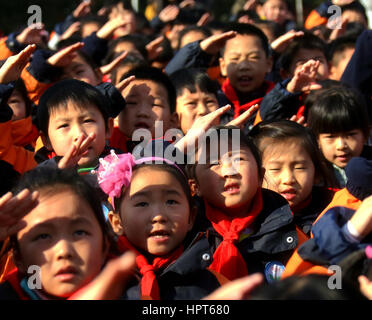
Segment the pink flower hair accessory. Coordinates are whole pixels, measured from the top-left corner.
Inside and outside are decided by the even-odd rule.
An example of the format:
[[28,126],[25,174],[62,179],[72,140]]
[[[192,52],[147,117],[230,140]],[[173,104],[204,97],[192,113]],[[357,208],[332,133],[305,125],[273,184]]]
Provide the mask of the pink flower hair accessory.
[[99,159],[100,164],[99,168],[97,172],[97,176],[98,182],[101,188],[111,199],[120,197],[123,186],[127,187],[130,183],[132,174],[132,168],[135,164],[134,158],[131,153],[119,154],[120,155],[115,154],[114,150],[111,150],[110,155]]

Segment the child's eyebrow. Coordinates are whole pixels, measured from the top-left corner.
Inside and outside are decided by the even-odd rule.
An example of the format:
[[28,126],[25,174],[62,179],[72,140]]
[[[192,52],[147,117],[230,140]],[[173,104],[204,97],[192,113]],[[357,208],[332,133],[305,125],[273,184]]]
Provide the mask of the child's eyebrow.
[[[131,201],[132,200],[134,200],[138,197],[147,197],[153,193],[153,192],[149,190],[150,191],[140,191],[130,196]],[[163,193],[167,195],[177,195],[181,196],[181,193],[175,189],[165,189],[167,190],[162,190],[162,194]]]

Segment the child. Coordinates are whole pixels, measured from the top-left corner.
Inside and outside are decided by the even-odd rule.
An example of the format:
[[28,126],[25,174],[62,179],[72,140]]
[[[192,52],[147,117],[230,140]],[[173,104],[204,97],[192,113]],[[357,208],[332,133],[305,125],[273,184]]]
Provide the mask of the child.
[[[2,299],[37,299],[66,299],[90,282],[100,271],[106,260],[111,245],[108,226],[105,222],[100,203],[93,188],[81,177],[76,172],[43,167],[35,169],[26,173],[13,192],[19,195],[22,190],[27,189],[31,195],[27,207],[23,204],[24,215],[14,229],[15,233],[11,239],[14,262],[17,268],[8,274],[5,282],[0,287],[0,295]],[[34,271],[30,274],[30,267],[39,266],[36,276]]]
[[213,262],[209,268],[221,273],[230,280],[256,272],[264,273],[265,277],[268,282],[279,279],[284,269],[284,265],[298,244],[299,240],[288,203],[279,195],[269,190],[261,189],[263,174],[259,152],[250,138],[244,135],[242,131],[235,127],[217,127],[209,132],[211,139],[206,139],[204,154],[204,158],[200,157],[194,165],[190,165],[189,172],[190,182],[194,193],[203,198],[205,207],[205,215],[213,227],[207,232],[213,255]]
[[218,276],[206,269],[212,260],[207,239],[203,235],[199,234],[191,245],[185,242],[186,235],[192,228],[196,213],[187,179],[182,169],[172,162],[166,159],[154,157],[136,159],[130,154],[117,155],[113,153],[101,160],[101,165],[98,171],[98,181],[103,191],[113,199],[115,211],[110,213],[109,218],[114,231],[119,235],[118,242],[119,249],[123,251],[131,250],[136,253],[137,270],[140,286],[136,284],[128,289],[124,295],[124,299],[200,299],[219,287]]
[[105,151],[106,141],[110,138],[114,121],[109,116],[110,110],[109,110],[104,96],[94,87],[82,81],[70,79],[61,81],[52,86],[42,95],[37,111],[37,118],[42,140],[46,149],[53,152],[58,157],[50,160],[61,168],[77,166],[81,169],[94,167],[98,165],[98,159]]
[[[272,68],[272,60],[269,53],[269,46],[267,38],[263,32],[258,28],[249,24],[230,24],[228,30],[233,30],[220,34],[214,35],[200,42],[200,44],[196,42],[187,45],[179,51],[166,67],[166,72],[170,74],[181,68],[188,68],[192,67],[201,68],[209,68],[213,59],[220,51],[219,63],[222,76],[226,79],[222,84],[222,90],[227,99],[226,103],[232,104],[233,108],[227,116],[229,117],[224,123],[236,118],[254,104],[259,104],[263,98],[274,86],[274,84],[265,80],[266,74],[270,72]],[[254,121],[255,115],[246,123],[246,132],[251,127]]]
[[312,34],[305,32],[303,36],[296,37],[288,46],[282,54],[279,61],[281,68],[280,73],[283,81],[277,83],[274,89],[264,97],[258,114],[254,124],[264,120],[275,120],[288,119],[297,114],[298,118],[304,114],[303,108],[304,100],[309,91],[321,88],[317,82],[327,79],[329,75],[328,66],[326,56],[326,45],[320,38]]
[[334,186],[343,188],[347,182],[344,169],[352,157],[357,157],[361,156],[371,160],[372,157],[371,148],[365,145],[368,139],[370,129],[368,119],[368,114],[363,101],[352,89],[344,87],[334,87],[336,88],[323,89],[316,93],[313,99],[312,105],[308,112],[308,127],[312,130],[316,137],[320,148],[330,168],[332,168],[337,179],[338,185]]
[[262,122],[255,127],[251,132],[257,146],[261,153],[263,166],[265,169],[265,174],[263,182],[263,187],[270,189],[282,195],[288,202],[294,215],[294,219],[297,226],[308,236],[310,236],[311,227],[317,217],[329,203],[332,199],[334,192],[326,188],[330,183],[330,175],[317,145],[317,141],[311,132],[307,129],[293,121],[282,120],[268,123]]
[[340,37],[329,44],[330,51],[328,60],[329,62],[329,74],[330,72],[329,79],[336,80],[340,81],[341,77],[353,54],[354,54],[356,41],[356,37]]
[[185,135],[190,128],[191,128],[195,120],[219,108],[218,95],[219,86],[217,82],[211,80],[204,71],[196,69],[181,69],[170,75],[170,79],[175,87],[177,96],[177,103],[176,110],[178,117],[180,128]]
[[[137,129],[146,129],[148,133],[145,138],[147,140],[154,138],[161,138],[168,129],[177,127],[178,121],[176,111],[176,95],[174,87],[168,76],[159,69],[151,67],[139,67],[133,69],[122,77],[121,81],[134,75],[135,79],[121,92],[126,102],[125,108],[120,113],[118,117],[118,127],[115,127],[113,134],[110,141],[110,145],[125,151],[132,151],[135,142],[131,143],[132,136]],[[156,128],[156,121],[163,127]]]

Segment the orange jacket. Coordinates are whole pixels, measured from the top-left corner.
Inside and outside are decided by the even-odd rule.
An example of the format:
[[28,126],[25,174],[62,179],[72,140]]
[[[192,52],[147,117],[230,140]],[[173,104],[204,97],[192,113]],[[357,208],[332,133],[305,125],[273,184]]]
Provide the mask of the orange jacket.
[[307,17],[304,24],[305,28],[308,29],[308,30],[318,26],[327,24],[328,18],[326,17],[321,16],[316,10],[312,10],[308,16]]
[[0,60],[4,60],[13,55],[14,55],[14,51],[13,53],[8,47],[6,43],[6,41],[8,38],[9,37],[4,37],[0,39]]

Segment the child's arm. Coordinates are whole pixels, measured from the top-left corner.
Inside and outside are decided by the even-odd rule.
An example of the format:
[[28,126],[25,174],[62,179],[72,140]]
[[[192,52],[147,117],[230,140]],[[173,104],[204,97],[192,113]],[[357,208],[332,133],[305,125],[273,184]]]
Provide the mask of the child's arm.
[[14,88],[12,82],[18,79],[21,72],[35,49],[35,45],[30,45],[18,54],[9,58],[0,69],[0,130],[1,134],[0,139],[0,160],[4,161],[12,165],[15,171],[21,174],[35,167],[36,163],[34,159],[34,153],[22,147],[14,145],[12,134],[12,122],[11,120],[13,113],[7,102]]
[[321,86],[315,82],[318,66],[319,68],[319,61],[310,60],[297,70],[293,78],[289,80],[288,79],[276,85],[264,98],[261,103],[259,111],[259,115],[262,120],[286,119],[290,118],[297,113],[298,110],[301,105],[300,97],[303,93],[307,93],[311,90],[321,89]]
[[180,49],[168,64],[165,69],[166,73],[170,74],[180,69],[185,68],[207,68],[211,65],[212,60],[217,54],[225,45],[226,41],[236,36],[236,31],[229,31],[227,32],[209,37],[200,42],[193,42],[187,45]]
[[16,233],[21,229],[25,227],[25,223],[18,221],[21,219],[33,209],[37,206],[38,202],[38,197],[39,195],[37,191],[31,193],[29,190],[25,189],[19,193],[15,196],[10,192],[9,192],[0,198],[0,241],[4,241],[8,237]]

